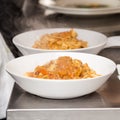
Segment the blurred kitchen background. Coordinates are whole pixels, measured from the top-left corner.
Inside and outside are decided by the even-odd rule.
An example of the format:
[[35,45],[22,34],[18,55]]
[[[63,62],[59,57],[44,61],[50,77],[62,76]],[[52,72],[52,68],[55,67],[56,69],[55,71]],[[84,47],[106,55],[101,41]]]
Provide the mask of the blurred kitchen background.
[[15,47],[12,42],[12,39],[15,35],[25,31],[37,29],[59,27],[81,28],[95,30],[99,32],[105,33],[105,34],[110,36],[115,35],[119,35],[120,33],[120,14],[107,15],[99,16],[87,16],[73,15],[69,15],[60,13],[56,13],[52,14],[41,5],[40,5],[38,0],[0,0],[0,30],[7,43],[16,58],[17,57],[21,55],[21,54]]

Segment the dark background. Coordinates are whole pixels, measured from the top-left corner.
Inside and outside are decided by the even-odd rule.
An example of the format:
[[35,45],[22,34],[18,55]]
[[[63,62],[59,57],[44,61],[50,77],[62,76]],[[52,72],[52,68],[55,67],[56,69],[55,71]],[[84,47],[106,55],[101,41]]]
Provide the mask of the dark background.
[[120,35],[120,14],[111,15],[95,16],[87,16],[71,15],[67,15],[59,13],[58,15],[58,13],[51,15],[45,16],[45,9],[39,3],[38,5],[38,0],[0,0],[0,30],[7,44],[14,55],[16,57],[20,56],[22,55],[13,44],[12,42],[12,38],[16,35],[22,32],[37,29],[49,28],[58,27],[83,28],[93,30],[97,30],[95,31],[101,32],[109,36]]

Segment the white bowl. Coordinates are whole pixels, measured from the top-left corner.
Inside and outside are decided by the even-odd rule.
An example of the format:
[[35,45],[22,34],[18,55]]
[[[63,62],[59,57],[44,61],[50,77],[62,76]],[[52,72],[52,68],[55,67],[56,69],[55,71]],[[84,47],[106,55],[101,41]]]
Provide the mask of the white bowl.
[[88,46],[87,48],[83,48],[70,50],[49,50],[32,48],[32,46],[36,40],[42,36],[43,35],[48,33],[61,32],[70,30],[72,28],[52,28],[50,29],[46,29],[36,30],[25,32],[15,36],[13,39],[13,42],[18,49],[20,50],[23,55],[33,54],[43,52],[59,52],[57,51],[61,52],[64,51],[68,52],[66,51],[73,52],[78,52],[91,53],[96,54],[98,53],[103,49],[107,42],[107,38],[104,34],[97,32],[89,30],[79,29],[74,29],[78,34],[78,38],[84,40],[88,42]]
[[[116,64],[111,60],[107,58],[96,55],[84,53],[66,52],[52,52],[50,53],[42,53],[24,56],[17,58],[11,61],[6,65],[6,69],[10,75],[14,78],[17,84],[26,91],[28,92],[42,97],[56,99],[65,99],[77,97],[85,95],[93,92],[100,88],[108,79],[113,73],[114,72],[116,68]],[[79,59],[84,63],[88,63],[89,66],[93,69],[99,74],[101,74],[102,75],[95,78],[82,79],[62,80],[52,80],[44,79],[32,78],[24,76],[24,73],[29,71],[33,71],[36,66],[38,65],[42,65],[52,60],[56,59],[61,56],[69,56],[73,58]]]
[[[118,0],[83,0],[85,1],[81,0],[73,0],[75,1],[71,0],[65,0],[67,1],[61,0],[56,1],[57,3],[57,4],[63,5],[62,4],[64,3],[63,7],[67,5],[85,5],[98,4],[102,5],[101,4],[103,5],[107,5],[109,7],[118,7],[120,3],[120,1]],[[45,0],[40,0],[40,3],[48,4],[46,3],[50,4],[51,3],[49,3]],[[54,2],[54,1],[50,0],[48,0],[52,3],[51,4],[56,2]]]

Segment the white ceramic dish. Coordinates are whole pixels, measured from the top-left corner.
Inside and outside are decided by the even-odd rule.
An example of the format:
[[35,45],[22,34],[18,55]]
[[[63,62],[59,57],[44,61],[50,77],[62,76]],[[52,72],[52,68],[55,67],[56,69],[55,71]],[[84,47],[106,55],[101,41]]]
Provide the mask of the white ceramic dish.
[[[118,0],[73,0],[75,1],[71,0],[39,0],[39,3],[45,7],[47,9],[52,10],[59,13],[69,14],[76,15],[104,15],[111,14],[120,13],[120,1]],[[77,8],[74,6],[78,5],[76,6],[83,5],[89,5],[92,4],[99,4],[106,5],[109,7],[93,8],[81,8],[77,7]]]
[[[100,88],[108,79],[113,73],[115,71],[116,67],[115,63],[109,59],[107,58],[96,55],[83,53],[63,52],[52,52],[50,53],[42,53],[24,56],[17,58],[11,61],[6,65],[6,69],[9,74],[13,77],[18,85],[26,91],[28,92],[42,97],[56,99],[64,99],[73,98],[85,95],[93,92]],[[42,65],[52,60],[56,59],[61,56],[70,56],[70,57],[82,60],[83,63],[88,63],[89,66],[93,69],[99,74],[101,74],[101,76],[94,78],[83,79],[63,80],[53,80],[32,78],[24,76],[24,73],[29,71],[33,71],[36,66],[38,65]]]
[[70,50],[52,50],[38,49],[32,48],[32,46],[36,40],[42,36],[43,35],[48,33],[61,32],[70,30],[72,28],[52,28],[50,29],[44,29],[31,31],[25,32],[15,36],[13,39],[13,42],[16,46],[21,52],[24,55],[33,54],[43,52],[56,52],[60,51],[59,52],[63,51],[76,52],[80,52],[96,54],[100,52],[100,51],[106,47],[119,46],[120,46],[120,37],[116,37],[114,40],[114,37],[108,39],[104,34],[94,31],[81,29],[74,29],[78,34],[78,38],[84,40],[88,42],[88,47],[86,48]]

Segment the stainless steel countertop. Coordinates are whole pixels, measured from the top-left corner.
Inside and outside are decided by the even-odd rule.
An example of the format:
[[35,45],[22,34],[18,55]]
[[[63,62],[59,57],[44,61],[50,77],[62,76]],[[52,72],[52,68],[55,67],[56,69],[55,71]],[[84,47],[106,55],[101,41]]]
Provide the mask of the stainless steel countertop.
[[[114,72],[114,73],[104,85],[94,93],[90,94],[77,98],[65,100],[59,100],[47,99],[36,96],[28,93],[23,90],[16,84],[15,84],[11,98],[7,112],[7,120],[62,120],[60,119],[70,120],[74,119],[75,120],[79,120],[80,117],[83,120],[88,120],[89,116],[91,119],[100,120],[105,120],[107,119],[112,120],[120,118],[120,80],[118,80],[117,75],[117,71]],[[120,48],[110,48],[104,50],[100,52],[100,55],[107,57],[113,60],[117,63],[120,63]]]
[[[109,79],[100,89],[93,93],[88,95],[83,96],[78,98],[65,100],[55,100],[42,98],[28,93],[23,90],[16,84],[15,85],[11,97],[7,111],[7,120],[80,120],[78,119],[85,120],[91,119],[100,120],[105,120],[107,119],[112,120],[116,119],[117,120],[120,118],[120,80],[118,80],[117,75],[117,71],[115,71],[115,72]],[[24,32],[30,30],[48,28],[62,27],[77,28],[88,29],[93,30],[104,33],[108,36],[111,36],[120,35],[120,14],[109,15],[101,16],[80,16],[60,14],[54,13],[56,14],[45,15],[45,10],[40,6],[34,6],[32,3],[27,6],[25,6],[24,12],[24,16],[19,17],[14,19],[13,23],[16,29],[10,32],[10,36],[6,33],[3,30],[2,32],[7,44],[10,46],[10,44],[13,45],[10,49],[16,57],[19,57],[20,55],[12,43],[7,40],[9,39],[13,40],[12,39],[13,36],[22,32]],[[120,62],[120,48],[108,48],[103,50],[98,54],[107,57],[113,60],[116,64]]]

